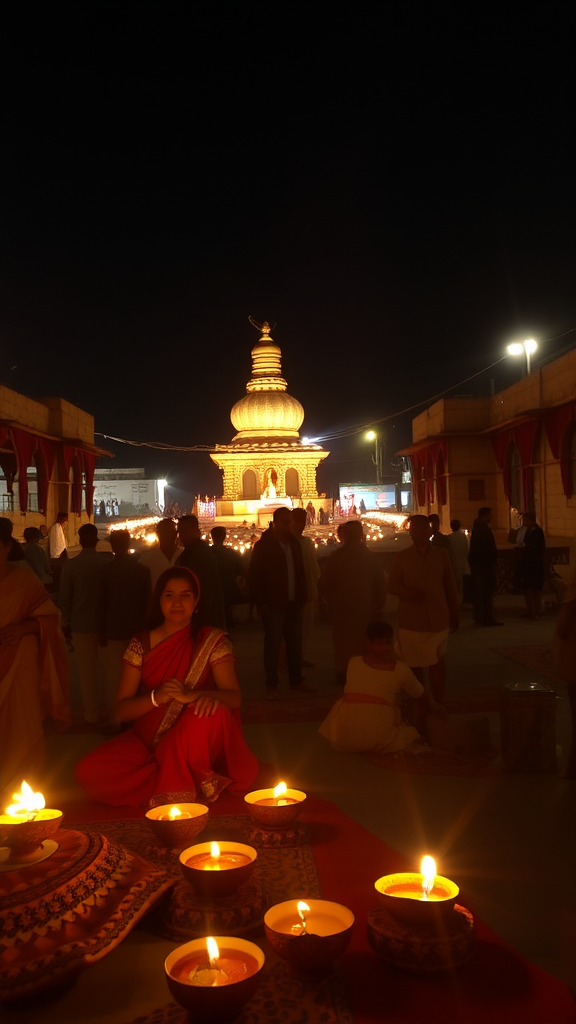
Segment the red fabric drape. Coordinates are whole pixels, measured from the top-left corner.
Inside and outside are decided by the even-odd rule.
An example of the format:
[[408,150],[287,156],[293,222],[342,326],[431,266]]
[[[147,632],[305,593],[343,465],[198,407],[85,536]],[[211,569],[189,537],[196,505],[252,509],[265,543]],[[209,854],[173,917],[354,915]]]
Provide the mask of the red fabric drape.
[[[52,440],[40,437],[38,440],[38,446],[36,450],[38,475],[38,503],[39,509],[45,513],[47,509],[49,484],[52,477],[56,453],[55,444]],[[43,462],[43,471],[41,474],[38,457],[39,453]]]
[[18,475],[18,488],[20,508],[21,512],[26,512],[28,504],[28,493],[27,468],[31,464],[32,454],[34,450],[36,442],[36,437],[23,430],[15,428],[11,428],[11,433],[15,449]]
[[568,497],[572,497],[572,480],[570,442],[573,425],[576,421],[576,401],[567,405],[550,411],[546,414],[544,422],[547,437],[554,458],[560,460],[561,477],[564,494]]
[[82,489],[83,454],[82,450],[77,449],[72,461],[72,470],[71,499],[71,511],[78,514],[81,512]]
[[534,419],[515,427],[503,430],[492,436],[492,442],[497,463],[503,474],[503,481],[505,496],[510,502],[511,490],[511,445],[515,444],[521,456],[523,497],[526,508],[531,508],[533,504],[533,493],[534,479],[532,466],[534,447],[540,424],[540,419]]
[[93,513],[94,479],[94,469],[97,456],[93,452],[83,451],[84,463],[85,480],[86,494],[86,511],[89,517],[92,517]]

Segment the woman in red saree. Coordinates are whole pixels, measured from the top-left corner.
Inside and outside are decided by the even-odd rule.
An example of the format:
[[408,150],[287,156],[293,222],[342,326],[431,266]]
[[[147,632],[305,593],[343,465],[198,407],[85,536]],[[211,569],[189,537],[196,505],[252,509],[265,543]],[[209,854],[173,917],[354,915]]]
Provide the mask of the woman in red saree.
[[231,644],[222,631],[208,627],[197,628],[194,614],[200,591],[196,576],[184,567],[174,567],[163,573],[156,584],[150,621],[152,628],[134,638],[126,651],[114,715],[119,722],[134,722],[131,729],[108,741],[86,756],[77,766],[76,777],[91,799],[117,806],[141,806],[183,799],[213,802],[227,785],[232,791],[248,789],[256,777],[259,764],[243,739],[239,717],[240,697]]

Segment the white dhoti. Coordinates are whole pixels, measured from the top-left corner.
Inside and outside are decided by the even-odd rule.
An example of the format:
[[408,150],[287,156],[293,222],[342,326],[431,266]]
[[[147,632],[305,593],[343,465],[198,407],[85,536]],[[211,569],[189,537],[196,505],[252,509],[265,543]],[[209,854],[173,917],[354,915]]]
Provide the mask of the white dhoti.
[[399,629],[398,634],[399,644],[403,661],[411,668],[426,667],[437,663],[446,653],[449,633],[448,629],[437,632],[428,632]]

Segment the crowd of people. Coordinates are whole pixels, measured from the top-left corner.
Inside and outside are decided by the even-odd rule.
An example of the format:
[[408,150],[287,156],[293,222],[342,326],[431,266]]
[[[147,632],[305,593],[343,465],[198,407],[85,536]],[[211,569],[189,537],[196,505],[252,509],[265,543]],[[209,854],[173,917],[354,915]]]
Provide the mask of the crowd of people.
[[[208,546],[194,514],[156,522],[157,543],[138,557],[133,554],[128,530],[110,532],[110,550],[98,550],[98,528],[88,522],[79,529],[80,554],[69,558],[65,535],[66,515],[59,515],[49,532],[26,528],[23,547],[13,538],[11,520],[0,519],[0,732],[2,788],[35,767],[42,755],[43,720],[50,716],[61,728],[70,723],[67,658],[75,657],[84,721],[111,737],[78,764],[77,776],[88,796],[112,804],[145,805],[163,795],[214,800],[224,788],[245,789],[255,780],[258,766],[243,737],[239,714],[241,701],[231,641],[234,607],[246,592],[262,623],[264,684],[269,700],[280,699],[280,667],[285,659],[290,693],[314,694],[302,672],[313,665],[313,629],[319,601],[329,616],[333,637],[335,682],[343,691],[319,731],[340,751],[425,751],[427,713],[443,714],[448,636],[459,627],[460,606],[472,581],[475,620],[480,627],[499,626],[493,611],[497,553],[489,508],[480,508],[469,538],[455,519],[449,536],[442,534],[437,516],[412,515],[409,526],[412,544],[396,553],[387,578],[378,555],[367,547],[361,522],[350,518],[338,526],[338,543],[319,564],[313,541],[303,534],[309,522],[307,508],[276,508],[271,525],[253,545],[248,570],[226,540],[226,528],[214,526]],[[524,594],[527,618],[538,618],[542,608],[545,539],[533,515],[527,512],[517,541],[515,577]],[[559,673],[568,683],[573,715],[576,697],[576,583],[572,581],[558,621]],[[398,597],[398,635],[383,618],[388,592]]]

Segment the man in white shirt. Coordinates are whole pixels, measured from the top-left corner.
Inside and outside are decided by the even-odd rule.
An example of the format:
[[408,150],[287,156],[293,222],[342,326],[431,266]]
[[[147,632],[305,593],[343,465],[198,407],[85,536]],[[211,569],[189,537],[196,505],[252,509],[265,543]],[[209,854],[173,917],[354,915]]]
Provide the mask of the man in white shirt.
[[171,518],[165,518],[157,522],[155,529],[158,539],[158,544],[154,545],[140,557],[139,561],[150,570],[152,590],[154,590],[158,579],[162,573],[173,566],[182,552],[182,548],[177,546],[178,532],[176,523]]
[[51,559],[67,558],[67,540],[64,532],[67,526],[68,520],[68,514],[64,512],[58,513],[56,521],[51,528],[49,534],[49,554]]

